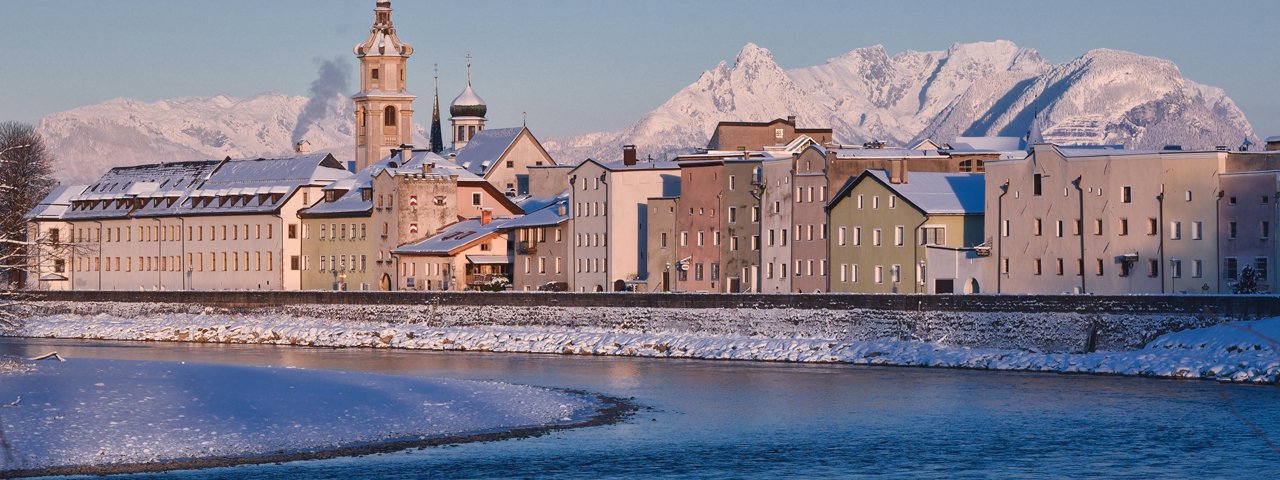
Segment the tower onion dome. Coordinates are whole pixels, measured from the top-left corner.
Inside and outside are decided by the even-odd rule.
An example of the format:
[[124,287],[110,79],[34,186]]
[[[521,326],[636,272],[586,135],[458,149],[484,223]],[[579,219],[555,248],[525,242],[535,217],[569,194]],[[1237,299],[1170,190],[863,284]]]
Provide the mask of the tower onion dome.
[[392,9],[390,0],[381,0],[376,2],[375,15],[375,21],[368,38],[353,48],[356,57],[373,56],[400,56],[407,57],[413,54],[413,47],[400,40],[392,23],[391,16]]
[[487,112],[487,106],[482,98],[475,93],[470,84],[468,84],[462,93],[453,100],[450,109],[451,116],[456,117],[484,117]]

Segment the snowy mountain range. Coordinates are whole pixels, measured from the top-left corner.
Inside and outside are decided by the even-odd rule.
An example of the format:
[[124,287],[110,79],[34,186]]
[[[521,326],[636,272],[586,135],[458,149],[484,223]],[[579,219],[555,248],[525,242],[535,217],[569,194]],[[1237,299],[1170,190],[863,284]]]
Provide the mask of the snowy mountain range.
[[[718,120],[761,121],[795,114],[801,127],[831,126],[840,142],[858,144],[876,139],[901,146],[926,137],[945,144],[958,136],[1004,135],[1021,137],[1034,128],[1047,141],[1064,144],[1123,144],[1131,148],[1156,148],[1171,143],[1197,148],[1240,144],[1245,138],[1258,142],[1246,117],[1222,90],[1186,80],[1171,61],[1112,50],[1094,50],[1065,63],[1050,65],[1035,51],[1004,41],[952,45],[947,51],[887,53],[882,46],[860,48],[816,66],[783,71],[767,49],[747,43],[732,64],[723,61],[636,122],[622,129],[546,140],[544,144],[557,161],[575,163],[585,158],[614,159],[624,144],[636,144],[642,154],[659,158],[704,146]],[[330,151],[340,160],[349,160],[353,153],[351,103],[343,94],[328,95],[308,108],[307,97],[263,94],[245,100],[226,96],[179,98],[148,103],[122,98],[47,116],[37,125],[58,159],[60,181],[69,182],[91,181],[111,166],[168,161],[289,154],[296,139],[305,138],[315,151]]]
[[890,57],[882,46],[856,49],[823,64],[786,71],[779,67],[768,50],[750,43],[741,50],[732,65],[722,62],[632,125],[616,131],[549,139],[545,146],[558,159],[615,158],[622,144],[633,144],[657,158],[705,145],[717,121],[763,121],[797,114],[800,127],[833,127],[838,142],[858,144],[875,139],[902,146],[927,137],[942,144],[960,136],[1024,136],[1035,127],[1046,141],[1063,144],[1123,144],[1130,148],[1158,148],[1170,143],[1195,148],[1238,145],[1245,139],[1257,142],[1248,120],[1222,90],[1185,79],[1171,61],[1101,48],[1059,65],[1048,64],[1035,50],[1020,48],[1008,41],[955,44],[945,51],[925,52],[906,51]]
[[[344,162],[353,158],[354,149],[352,103],[345,95],[335,95],[318,103],[321,113],[298,133],[295,128],[309,101],[307,97],[268,93],[244,99],[221,95],[210,97],[185,97],[148,103],[129,99],[116,99],[47,116],[41,119],[37,128],[51,147],[58,166],[55,170],[59,180],[65,183],[91,182],[108,169],[115,166],[190,160],[292,155],[296,138],[305,139],[311,144],[312,151],[328,151]],[[417,124],[417,137],[423,137],[423,128]]]

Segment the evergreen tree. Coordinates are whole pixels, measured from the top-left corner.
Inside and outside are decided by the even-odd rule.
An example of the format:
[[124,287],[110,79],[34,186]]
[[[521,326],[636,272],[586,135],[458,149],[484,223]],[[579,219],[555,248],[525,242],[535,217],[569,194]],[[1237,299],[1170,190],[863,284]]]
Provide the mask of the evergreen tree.
[[1244,266],[1240,272],[1239,279],[1232,285],[1233,293],[1238,294],[1249,294],[1258,293],[1259,289],[1257,274],[1253,267],[1249,266]]

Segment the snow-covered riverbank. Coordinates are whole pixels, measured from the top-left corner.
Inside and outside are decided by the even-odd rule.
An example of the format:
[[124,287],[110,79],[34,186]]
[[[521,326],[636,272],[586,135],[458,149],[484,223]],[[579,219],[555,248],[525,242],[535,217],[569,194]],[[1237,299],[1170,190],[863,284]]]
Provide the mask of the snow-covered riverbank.
[[605,405],[591,397],[527,386],[499,383],[282,368],[72,358],[64,362],[40,362],[23,371],[0,375],[0,418],[7,441],[0,464],[0,478],[22,470],[65,468],[57,473],[101,473],[253,462],[252,457],[271,455],[270,461],[312,457],[329,452],[356,449],[374,450],[389,442],[407,446],[432,440],[459,441],[470,435],[580,423],[594,416]]
[[[990,325],[981,335],[962,328],[934,326],[924,335],[876,334],[884,322],[867,321],[868,328],[839,328],[838,321],[822,328],[797,328],[798,322],[789,317],[771,318],[758,312],[743,312],[749,334],[740,333],[743,327],[717,329],[696,318],[686,318],[683,329],[678,322],[648,322],[633,317],[604,319],[597,323],[519,325],[454,322],[416,323],[404,320],[377,320],[262,313],[145,313],[146,306],[131,306],[134,314],[55,314],[30,317],[19,334],[32,337],[278,344],[292,345],[452,350],[807,362],[838,362],[864,364],[1116,374],[1274,384],[1280,376],[1280,346],[1270,339],[1280,338],[1280,319],[1222,324],[1161,335],[1140,348],[1090,353],[1066,353],[1015,346],[1020,342],[1002,340],[1020,333],[1052,341],[1066,327],[1074,337],[1080,318],[1067,323],[1044,320],[1040,330],[1025,322],[1012,325],[1014,333],[992,334]],[[1129,336],[1140,336],[1170,322],[1156,319],[1145,323],[1131,322]],[[662,318],[679,317],[681,312],[661,312]],[[1000,324],[1001,318],[969,321]],[[829,317],[841,312],[818,312]]]

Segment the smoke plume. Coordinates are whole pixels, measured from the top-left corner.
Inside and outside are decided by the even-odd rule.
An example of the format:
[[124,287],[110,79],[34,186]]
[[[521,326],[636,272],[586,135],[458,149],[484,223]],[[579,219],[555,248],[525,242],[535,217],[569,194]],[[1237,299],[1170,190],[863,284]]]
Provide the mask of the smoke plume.
[[292,134],[292,140],[295,144],[303,139],[303,135],[315,124],[324,118],[330,102],[337,96],[345,96],[348,92],[348,79],[351,74],[349,66],[342,56],[333,59],[321,61],[317,77],[311,84],[309,90],[310,97],[300,113],[295,127]]

